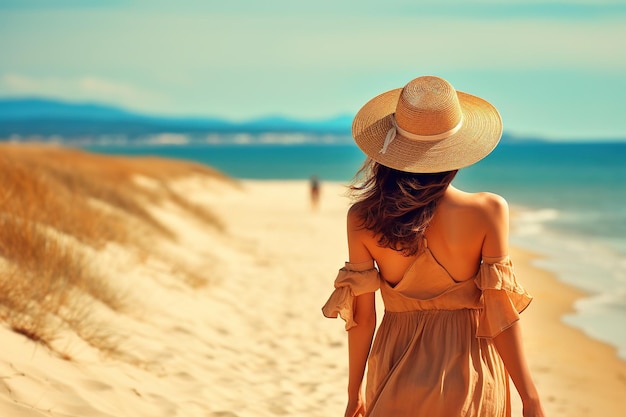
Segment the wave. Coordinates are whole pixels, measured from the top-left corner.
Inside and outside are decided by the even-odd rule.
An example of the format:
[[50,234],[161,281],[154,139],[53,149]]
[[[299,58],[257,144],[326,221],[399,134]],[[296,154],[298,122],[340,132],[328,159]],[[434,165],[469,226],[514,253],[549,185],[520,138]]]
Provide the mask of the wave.
[[[541,258],[534,261],[536,266],[554,273],[559,280],[582,290],[587,294],[575,303],[573,313],[563,317],[564,322],[583,331],[591,337],[609,343],[617,348],[622,359],[626,360],[626,333],[623,329],[623,324],[626,320],[626,258],[622,239],[618,240],[603,236],[595,236],[586,232],[584,228],[578,228],[576,214],[554,209],[532,209],[516,207],[513,211],[511,242],[515,245],[540,254]],[[568,227],[563,226],[569,223]]]
[[[45,141],[61,144],[76,146],[117,146],[121,147],[126,146],[132,147],[141,146],[178,145],[189,145],[189,144],[210,146],[219,145],[283,145],[287,146],[312,144],[323,145],[339,145],[352,144],[351,136],[319,133],[295,132],[286,133],[276,132],[269,132],[251,133],[243,132],[226,134],[222,133],[194,134],[164,133],[134,136],[121,134],[117,135],[112,134],[89,137],[65,138],[58,136],[48,137]],[[44,141],[42,137],[31,137],[31,141]],[[25,138],[21,141],[30,141]]]
[[523,236],[527,236],[541,234],[545,229],[545,224],[559,218],[562,213],[558,210],[550,208],[540,209],[533,209],[522,207],[514,207],[512,211],[513,213],[513,217],[514,233]]

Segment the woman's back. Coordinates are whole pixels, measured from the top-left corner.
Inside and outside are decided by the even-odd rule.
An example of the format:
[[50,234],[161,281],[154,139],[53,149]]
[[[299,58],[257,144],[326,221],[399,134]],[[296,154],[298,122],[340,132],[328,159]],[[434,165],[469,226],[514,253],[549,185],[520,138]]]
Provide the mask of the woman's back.
[[[474,277],[478,270],[482,256],[491,257],[499,257],[507,254],[508,221],[506,201],[497,195],[489,193],[467,193],[450,186],[439,202],[434,216],[425,233],[429,248],[435,258],[455,280],[460,281]],[[378,245],[378,237],[360,227],[358,218],[349,222],[349,227],[359,228],[351,231],[358,234],[372,257],[376,260],[382,276],[390,283],[398,282],[417,255],[407,257],[398,251]]]

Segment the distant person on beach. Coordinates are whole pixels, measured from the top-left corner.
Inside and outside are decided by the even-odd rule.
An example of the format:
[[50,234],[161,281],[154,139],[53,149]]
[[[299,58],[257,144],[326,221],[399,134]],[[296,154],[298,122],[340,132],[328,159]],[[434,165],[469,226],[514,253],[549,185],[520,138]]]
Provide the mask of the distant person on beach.
[[[347,323],[349,351],[348,399],[345,416],[390,417],[510,417],[509,374],[523,402],[523,417],[543,417],[544,413],[523,352],[519,315],[531,302],[531,297],[517,281],[508,253],[509,211],[505,199],[492,193],[466,193],[450,184],[459,169],[474,164],[490,153],[501,139],[502,123],[498,111],[484,99],[456,91],[446,80],[429,76],[414,79],[404,87],[381,94],[366,103],[355,116],[352,133],[357,144],[368,157],[351,186],[353,202],[347,217],[349,260],[339,271],[333,292],[322,310],[327,317],[341,316]],[[380,289],[386,311],[372,344],[376,323],[375,292]],[[367,362],[368,370],[364,397],[361,391]]]
[[310,178],[310,194],[312,209],[317,210],[319,204],[320,192],[320,182],[318,177],[314,175]]

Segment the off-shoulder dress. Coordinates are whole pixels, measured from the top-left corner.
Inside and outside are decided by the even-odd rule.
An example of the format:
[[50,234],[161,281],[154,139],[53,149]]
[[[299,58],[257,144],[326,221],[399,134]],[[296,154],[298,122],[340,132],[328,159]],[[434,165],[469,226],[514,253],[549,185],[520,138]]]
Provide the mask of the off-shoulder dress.
[[371,264],[346,264],[341,268],[335,281],[335,289],[322,309],[326,317],[342,317],[346,322],[346,330],[358,325],[353,319],[353,304],[355,296],[380,289],[386,312],[377,330],[368,361],[366,397],[367,417],[507,417],[511,415],[509,377],[492,339],[519,319],[519,315],[528,305],[532,298],[516,280],[510,257],[483,259],[475,277],[460,281],[455,280],[433,255],[427,247],[418,255],[397,284],[392,285],[381,276],[376,268],[367,269]]

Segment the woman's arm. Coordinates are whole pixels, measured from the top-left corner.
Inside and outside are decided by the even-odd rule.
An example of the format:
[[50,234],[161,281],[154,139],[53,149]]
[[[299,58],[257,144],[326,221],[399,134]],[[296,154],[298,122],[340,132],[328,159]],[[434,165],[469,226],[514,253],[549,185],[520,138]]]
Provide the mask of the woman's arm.
[[[365,411],[365,403],[362,396],[362,385],[367,361],[371,347],[376,324],[375,293],[364,293],[354,298],[354,319],[357,325],[348,331],[349,356],[348,402],[345,415],[349,417],[363,415]],[[348,212],[347,226],[349,257],[350,263],[371,263],[370,267],[374,267],[374,261],[363,241],[367,233],[361,226],[360,220],[352,209]]]
[[524,417],[543,417],[544,415],[536,387],[532,380],[530,372],[523,349],[521,327],[518,320],[510,327],[505,330],[493,339],[494,344],[505,365],[518,392],[523,403]]
[[348,407],[345,412],[347,416],[359,415],[358,412],[364,412],[364,401],[362,397],[362,384],[366,365],[370,350],[376,323],[374,293],[367,293],[356,297],[355,303],[355,321],[359,324],[348,331],[349,358],[348,399]]
[[[524,417],[540,417],[544,416],[537,390],[532,379],[523,348],[521,329],[519,320],[493,339],[494,344],[522,400]],[[509,210],[507,202],[501,197],[493,194],[485,193],[483,203],[487,226],[482,251],[484,257],[496,257],[508,254],[509,248],[508,244],[509,234]]]

